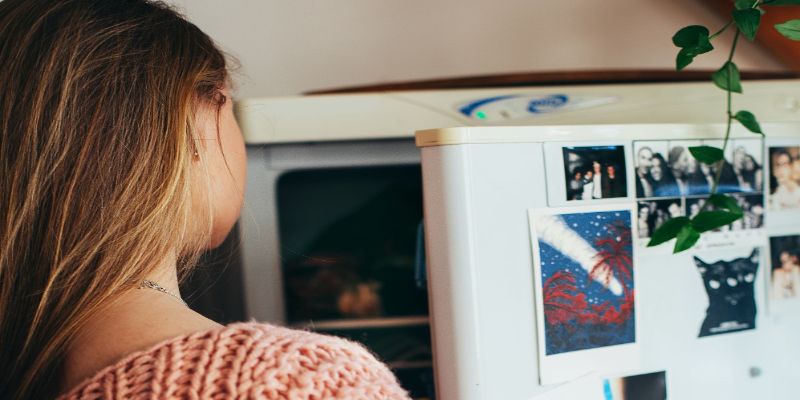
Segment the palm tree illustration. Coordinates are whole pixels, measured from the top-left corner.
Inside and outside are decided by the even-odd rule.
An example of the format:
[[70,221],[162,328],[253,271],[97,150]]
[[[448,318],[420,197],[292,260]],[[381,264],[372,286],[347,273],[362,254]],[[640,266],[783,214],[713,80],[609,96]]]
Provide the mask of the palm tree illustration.
[[558,271],[545,281],[543,285],[543,299],[546,322],[549,324],[565,324],[574,319],[584,311],[587,304],[585,298],[585,294],[580,292],[576,285],[577,280],[572,273],[565,271]]
[[631,256],[627,248],[631,243],[631,231],[628,225],[622,221],[617,221],[606,226],[608,234],[595,240],[594,245],[598,250],[595,256],[595,262],[589,274],[590,278],[596,279],[603,276],[607,287],[610,281],[612,276],[619,280],[623,287],[625,294],[630,290],[630,282],[632,279],[632,261]]

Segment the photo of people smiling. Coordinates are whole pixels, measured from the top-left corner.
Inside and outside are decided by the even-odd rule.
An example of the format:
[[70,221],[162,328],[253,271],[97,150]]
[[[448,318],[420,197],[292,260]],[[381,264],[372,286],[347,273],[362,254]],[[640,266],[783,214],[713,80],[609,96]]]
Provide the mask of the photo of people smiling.
[[771,173],[769,184],[769,206],[771,210],[790,210],[800,208],[800,147],[793,146],[791,147],[773,147],[769,148],[770,169]]
[[721,141],[636,141],[633,148],[635,188],[639,211],[638,234],[639,238],[649,238],[654,230],[669,219],[680,216],[694,216],[702,206],[704,198],[711,192],[715,176],[720,175],[717,192],[732,194],[745,213],[745,217],[736,223],[719,229],[723,231],[762,228],[764,210],[762,196],[764,183],[763,170],[762,143],[757,139],[739,139],[730,141],[725,153],[725,161],[718,171],[716,166],[701,163],[692,156],[690,147],[704,145],[722,147]]
[[627,183],[625,165],[625,154],[623,146],[587,146],[585,147],[563,147],[563,153],[566,182],[567,200],[573,201],[578,200],[592,200],[627,197]]

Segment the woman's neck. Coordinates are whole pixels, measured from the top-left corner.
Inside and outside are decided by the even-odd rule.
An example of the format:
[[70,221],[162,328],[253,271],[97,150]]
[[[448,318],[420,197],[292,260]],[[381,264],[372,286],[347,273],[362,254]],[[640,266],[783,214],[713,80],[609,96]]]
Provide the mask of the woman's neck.
[[183,301],[180,291],[179,282],[177,275],[176,258],[173,253],[163,261],[160,266],[145,278],[145,279],[154,283],[164,289],[170,294],[176,296]]
[[[64,359],[64,373],[62,377],[62,391],[68,390],[105,367],[113,364],[131,353],[144,350],[158,343],[172,338],[218,327],[221,325],[193,311],[176,298],[156,290],[132,287],[99,312],[92,316],[82,327],[68,348]],[[147,278],[175,295],[180,295],[174,257],[167,257]]]

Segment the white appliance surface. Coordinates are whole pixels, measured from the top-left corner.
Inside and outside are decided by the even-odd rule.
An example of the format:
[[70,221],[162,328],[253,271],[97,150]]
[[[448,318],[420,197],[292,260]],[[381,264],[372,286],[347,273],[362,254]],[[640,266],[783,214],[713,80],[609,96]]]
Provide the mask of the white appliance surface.
[[[237,103],[237,114],[248,144],[264,144],[412,138],[416,130],[462,126],[621,124],[642,123],[715,123],[721,121],[725,106],[725,93],[708,82],[688,83],[585,85],[553,87],[505,88],[364,93],[245,99]],[[745,95],[733,95],[736,107],[754,112],[762,121],[791,122],[800,119],[800,80],[775,80],[744,82]]]
[[[586,143],[631,146],[634,140],[720,139],[724,134],[724,125],[662,124],[620,125],[497,127],[473,127],[423,131],[416,134],[422,155],[426,241],[438,398],[449,400],[532,399],[556,387],[539,385],[532,248],[527,215],[529,209],[566,206],[548,191],[564,192],[563,171],[560,146]],[[697,338],[709,299],[691,256],[712,250],[710,243],[700,244],[700,249],[672,256],[669,245],[653,249],[635,246],[637,340],[641,349],[640,367],[630,371],[594,371],[602,375],[633,374],[667,370],[669,399],[797,399],[797,380],[800,376],[800,346],[796,338],[800,328],[800,303],[779,312],[768,309],[766,286],[769,274],[767,235],[800,233],[800,210],[793,212],[767,213],[766,228],[722,243],[715,251],[723,250],[732,257],[746,256],[753,247],[761,247],[761,261],[755,292],[758,309],[756,330]],[[800,124],[764,124],[765,145],[800,145]],[[740,126],[734,126],[733,136],[738,139],[755,137]],[[630,208],[636,195],[608,201]],[[634,159],[628,152],[626,163],[629,173]],[[635,192],[632,178],[628,180],[628,194]]]
[[[580,86],[417,91],[246,99],[236,103],[236,112],[248,145],[249,169],[244,211],[240,223],[247,315],[265,321],[285,322],[276,194],[277,181],[287,172],[308,169],[409,165],[423,164],[429,283],[438,394],[440,399],[528,399],[553,388],[538,385],[530,236],[526,214],[529,208],[565,205],[554,195],[559,156],[552,153],[563,142],[589,143],[622,142],[630,159],[634,140],[678,138],[721,138],[726,96],[709,82],[690,83],[589,85]],[[763,398],[793,399],[800,374],[800,345],[796,345],[800,319],[797,312],[769,315],[763,291],[768,263],[764,254],[760,271],[758,330],[698,339],[696,330],[704,312],[704,296],[689,255],[642,257],[638,252],[637,261],[642,369],[636,372],[668,369],[669,399]],[[797,123],[800,119],[800,80],[744,82],[745,95],[734,95],[734,108],[751,110],[767,131],[767,143],[800,144]],[[785,213],[767,218],[768,233],[800,233],[799,213]],[[735,125],[734,136],[756,137]],[[751,369],[761,374],[751,378]]]

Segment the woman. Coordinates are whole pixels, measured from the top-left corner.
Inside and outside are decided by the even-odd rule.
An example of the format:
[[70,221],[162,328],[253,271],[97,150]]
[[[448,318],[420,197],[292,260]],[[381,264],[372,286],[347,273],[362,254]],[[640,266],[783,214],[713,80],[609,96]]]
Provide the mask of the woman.
[[649,174],[653,195],[657,197],[672,197],[679,196],[680,192],[676,181],[661,154],[654,154],[650,166],[650,174]]
[[583,187],[584,185],[580,171],[576,171],[573,179],[569,183],[569,200],[581,200],[582,198]]
[[44,399],[61,394],[63,399],[184,398],[408,398],[391,373],[360,346],[342,340],[255,323],[221,326],[190,310],[180,298],[178,284],[204,249],[220,245],[239,215],[245,176],[245,155],[241,134],[232,113],[225,58],[206,35],[162,4],[143,0],[3,0],[0,4],[0,118],[0,214],[0,399]]
[[761,191],[761,184],[762,180],[761,171],[761,167],[752,155],[748,154],[744,147],[740,146],[734,150],[733,157],[732,167],[738,182],[738,189],[743,192],[754,192]]
[[653,197],[653,192],[650,179],[649,180],[650,168],[654,154],[651,148],[646,146],[639,149],[637,153],[637,161],[635,170],[636,176],[636,194],[637,198],[644,198]]
[[650,238],[653,228],[653,220],[651,210],[651,203],[647,202],[638,202],[638,215],[637,222],[638,238]]
[[771,148],[770,152],[772,177],[771,184],[771,192],[769,198],[770,208],[773,210],[783,210],[800,208],[800,187],[794,170],[794,166],[796,161],[786,149],[780,148]]
[[779,256],[780,266],[773,269],[772,274],[772,294],[775,299],[787,299],[796,297],[799,289],[800,291],[800,264],[798,264],[798,257],[787,251],[782,251]]

